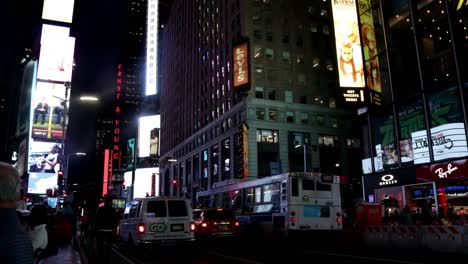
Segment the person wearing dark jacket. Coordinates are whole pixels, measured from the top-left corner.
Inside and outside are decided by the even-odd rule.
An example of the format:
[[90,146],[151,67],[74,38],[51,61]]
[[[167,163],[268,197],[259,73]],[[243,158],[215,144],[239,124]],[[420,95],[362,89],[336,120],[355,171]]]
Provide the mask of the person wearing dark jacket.
[[96,235],[97,249],[98,259],[105,263],[109,263],[110,257],[110,252],[112,240],[116,230],[118,219],[116,211],[112,206],[112,198],[107,195],[104,199],[104,205],[98,208],[94,220],[94,226],[93,228]]
[[0,162],[0,263],[5,264],[33,264],[33,249],[31,240],[18,219],[16,212],[16,201],[19,197],[20,191],[20,180],[17,170],[7,163]]

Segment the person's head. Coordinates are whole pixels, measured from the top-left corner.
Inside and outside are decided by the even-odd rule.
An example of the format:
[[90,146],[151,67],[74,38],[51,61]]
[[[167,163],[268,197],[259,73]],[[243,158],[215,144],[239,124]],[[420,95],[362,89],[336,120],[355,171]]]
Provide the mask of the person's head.
[[30,223],[32,227],[42,224],[46,224],[47,222],[47,210],[46,206],[39,204],[40,205],[36,205],[32,208],[30,216]]
[[342,42],[340,48],[340,55],[342,60],[347,63],[351,62],[353,58],[353,50],[352,43],[345,41],[346,42]]
[[59,153],[60,149],[60,148],[59,144],[54,144],[51,148],[51,153]]
[[104,199],[104,205],[108,206],[112,206],[112,197],[108,196],[105,196]]
[[20,180],[19,175],[16,169],[10,165],[6,163],[0,161],[0,208],[16,208],[16,201],[18,200],[20,192]]

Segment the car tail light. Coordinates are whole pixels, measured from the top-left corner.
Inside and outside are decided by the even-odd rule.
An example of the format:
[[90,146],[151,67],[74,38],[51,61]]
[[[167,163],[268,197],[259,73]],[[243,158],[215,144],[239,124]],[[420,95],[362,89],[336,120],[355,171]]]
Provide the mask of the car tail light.
[[191,231],[195,231],[196,227],[194,223],[192,222],[190,225],[190,229]]
[[205,228],[209,225],[205,222],[204,222],[200,225],[204,228]]
[[336,219],[337,223],[341,224],[340,223],[342,222],[342,218],[341,217],[337,217]]
[[291,222],[294,223],[296,222],[296,217],[292,216],[294,217],[291,217]]
[[138,224],[138,232],[139,234],[143,234],[145,231],[145,225],[143,224]]
[[240,226],[240,222],[238,221],[236,221],[235,224],[235,226]]
[[341,217],[341,213],[339,212],[337,212],[336,215],[337,217]]

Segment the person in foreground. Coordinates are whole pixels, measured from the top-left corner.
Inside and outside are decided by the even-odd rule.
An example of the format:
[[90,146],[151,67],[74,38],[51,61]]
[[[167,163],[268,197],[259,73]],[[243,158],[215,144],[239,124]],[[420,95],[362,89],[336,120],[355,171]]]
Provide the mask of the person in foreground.
[[0,263],[5,264],[33,264],[33,249],[31,240],[21,224],[19,222],[16,213],[16,201],[19,197],[20,191],[20,181],[18,173],[15,168],[8,164],[0,161],[0,244]]

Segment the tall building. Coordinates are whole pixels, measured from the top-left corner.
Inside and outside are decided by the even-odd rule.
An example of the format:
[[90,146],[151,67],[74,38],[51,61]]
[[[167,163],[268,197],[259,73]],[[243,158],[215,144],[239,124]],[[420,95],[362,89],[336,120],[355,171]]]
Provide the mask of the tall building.
[[358,158],[359,148],[359,131],[353,128],[354,110],[346,103],[339,88],[331,9],[330,1],[191,1],[175,0],[172,6],[171,13],[164,28],[164,38],[161,45],[164,56],[161,65],[161,190],[162,194],[193,197],[197,191],[209,189],[213,183],[226,180],[248,178],[252,179],[292,171],[322,172],[358,178],[360,167]]
[[361,31],[365,49],[368,53],[368,65],[381,85],[382,98],[381,105],[370,104],[361,114],[361,123],[363,155],[364,200],[372,202],[383,203],[388,214],[407,205],[414,210],[430,205],[436,213],[438,207],[459,209],[468,207],[468,176],[467,120],[468,48],[468,8],[463,1],[414,1],[400,0],[398,1],[360,1]]

